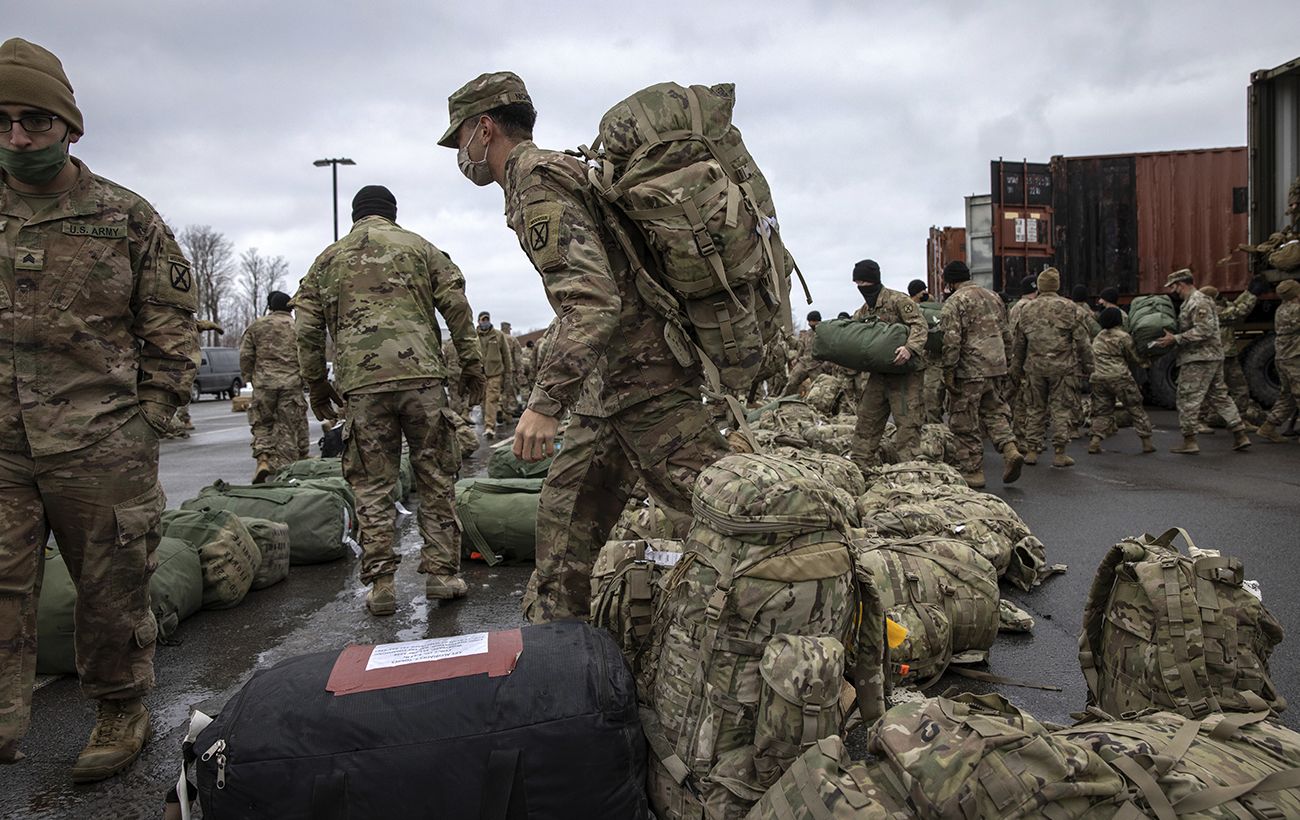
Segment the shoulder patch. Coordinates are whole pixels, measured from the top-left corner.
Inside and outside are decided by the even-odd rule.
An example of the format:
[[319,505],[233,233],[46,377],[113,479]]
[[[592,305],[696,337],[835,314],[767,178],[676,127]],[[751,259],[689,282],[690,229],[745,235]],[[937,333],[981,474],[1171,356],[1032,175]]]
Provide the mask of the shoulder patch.
[[563,204],[555,202],[541,202],[528,205],[524,210],[523,229],[521,243],[539,271],[553,271],[564,267],[567,263],[566,249],[561,241],[561,220],[563,213]]

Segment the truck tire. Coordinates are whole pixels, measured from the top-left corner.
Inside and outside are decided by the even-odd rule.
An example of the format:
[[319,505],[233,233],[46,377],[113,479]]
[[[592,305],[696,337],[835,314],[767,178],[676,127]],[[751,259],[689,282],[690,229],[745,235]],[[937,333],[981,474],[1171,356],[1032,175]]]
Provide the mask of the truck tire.
[[1154,361],[1148,369],[1146,388],[1148,400],[1155,406],[1167,409],[1175,409],[1177,397],[1177,355],[1176,351],[1170,351]]
[[1271,332],[1255,342],[1240,354],[1240,360],[1251,396],[1263,407],[1270,408],[1277,400],[1280,390],[1280,379],[1275,363],[1275,335]]

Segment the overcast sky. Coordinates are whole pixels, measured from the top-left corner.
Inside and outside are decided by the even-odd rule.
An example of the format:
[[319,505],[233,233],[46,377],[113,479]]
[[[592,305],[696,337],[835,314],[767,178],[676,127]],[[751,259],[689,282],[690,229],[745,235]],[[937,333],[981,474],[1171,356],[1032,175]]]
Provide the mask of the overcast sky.
[[831,314],[860,302],[848,279],[855,260],[874,257],[893,288],[925,275],[925,238],[930,225],[963,225],[963,196],[988,192],[989,160],[1245,145],[1248,74],[1300,57],[1300,7],[1292,0],[1231,4],[1220,2],[869,3],[807,2],[508,3],[355,2],[171,2],[45,0],[6,4],[3,37],[21,36],[50,48],[62,59],[85,117],[86,135],[74,150],[92,169],[146,196],[177,230],[189,224],[211,224],[235,243],[288,259],[293,285],[332,238],[329,170],[311,166],[316,158],[350,156],[358,166],[340,169],[341,231],[348,229],[351,196],[362,184],[385,184],[399,199],[399,221],[449,253],[465,272],[471,304],[525,331],[551,319],[539,279],[503,221],[500,188],[473,188],[456,169],[455,152],[434,145],[447,123],[447,94],[483,71],[512,70],[523,77],[540,113],[535,139],[542,147],[563,148],[591,142],[603,111],[640,87],[662,81],[737,84],[736,123],[771,183],[785,240],[809,278],[816,308]]

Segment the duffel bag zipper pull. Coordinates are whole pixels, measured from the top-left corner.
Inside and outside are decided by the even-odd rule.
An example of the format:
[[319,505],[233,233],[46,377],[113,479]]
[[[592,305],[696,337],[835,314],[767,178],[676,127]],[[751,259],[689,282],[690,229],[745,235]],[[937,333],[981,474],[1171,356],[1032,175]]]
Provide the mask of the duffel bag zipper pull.
[[216,785],[219,790],[224,789],[225,783],[225,772],[226,756],[224,752],[227,746],[225,739],[219,739],[206,750],[201,757],[204,762],[209,761],[215,755],[217,763],[217,770]]

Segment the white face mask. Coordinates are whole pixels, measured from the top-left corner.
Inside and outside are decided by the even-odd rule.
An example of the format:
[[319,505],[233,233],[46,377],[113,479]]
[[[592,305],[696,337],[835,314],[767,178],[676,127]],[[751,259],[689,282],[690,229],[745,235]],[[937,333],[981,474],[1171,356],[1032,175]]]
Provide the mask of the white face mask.
[[478,133],[477,127],[472,137],[458,152],[458,166],[463,175],[476,185],[482,187],[490,184],[494,181],[491,170],[487,161],[487,148],[485,144],[483,158],[477,161],[472,159],[469,152],[469,148]]

